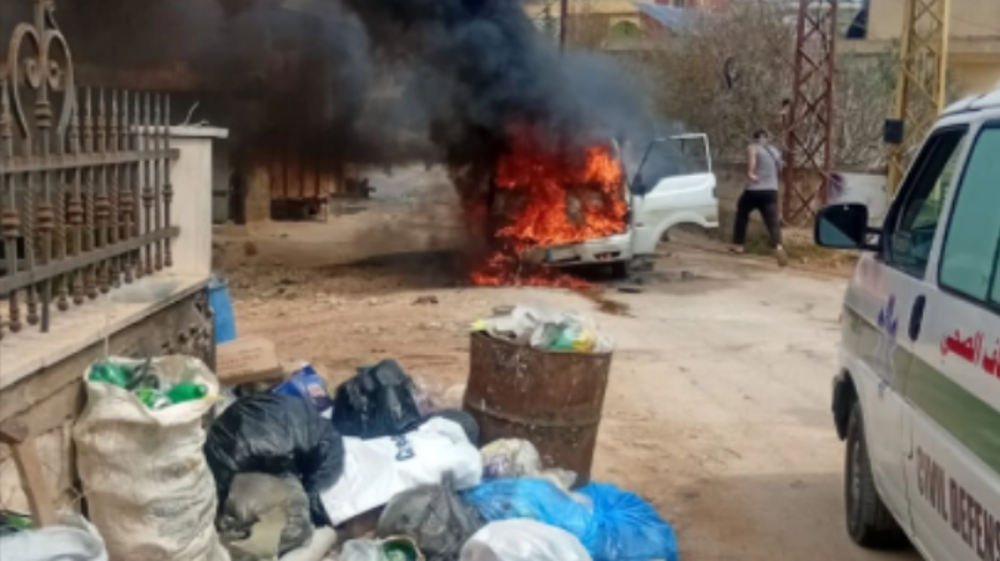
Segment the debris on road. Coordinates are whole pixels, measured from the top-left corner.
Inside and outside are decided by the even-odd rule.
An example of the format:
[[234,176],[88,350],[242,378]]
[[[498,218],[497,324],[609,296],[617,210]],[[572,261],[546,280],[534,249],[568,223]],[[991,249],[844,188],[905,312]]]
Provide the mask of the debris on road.
[[489,524],[478,532],[466,543],[461,552],[460,561],[592,561],[591,557],[576,537],[562,529],[529,519],[520,519],[495,522]]
[[[136,559],[152,557],[164,559],[220,559],[225,555],[214,525],[217,495],[211,472],[202,455],[202,445],[206,439],[203,421],[218,397],[219,389],[215,376],[202,361],[189,357],[169,356],[142,361],[111,357],[87,369],[83,376],[88,404],[73,430],[79,474],[88,503],[89,517],[106,540],[109,557],[113,559]],[[158,405],[137,395],[143,388],[158,391],[167,388],[185,388]],[[187,399],[203,392],[200,398]]]
[[482,474],[482,460],[478,449],[470,443],[462,427],[447,419],[435,418],[427,421],[411,432],[405,434],[364,440],[351,437],[343,437],[343,444],[346,451],[345,471],[334,486],[320,493],[325,511],[333,525],[341,524],[372,509],[384,506],[396,495],[419,486],[434,484],[441,481],[447,475],[451,477],[456,489],[466,489],[479,484]]
[[[331,391],[324,377],[306,361],[282,369],[272,342],[250,336],[220,345],[219,368],[225,387],[202,362],[184,357],[103,360],[87,369],[88,410],[75,430],[82,476],[94,523],[109,540],[109,558],[132,558],[140,548],[153,548],[167,561],[198,558],[240,561],[315,559],[330,552],[342,530],[347,541],[339,547],[339,561],[676,561],[672,530],[642,499],[609,485],[588,483],[614,342],[592,319],[576,314],[514,306],[501,309],[472,328],[469,382],[441,390],[431,382],[413,380],[394,359],[363,367]],[[9,535],[30,535],[34,531],[5,529],[0,541],[5,548]]]
[[425,557],[412,539],[405,537],[393,537],[382,540],[364,539],[349,540],[344,544],[338,561],[425,561]]
[[456,559],[466,541],[484,525],[476,510],[464,501],[455,489],[455,481],[447,475],[442,484],[426,485],[396,495],[388,504],[379,519],[375,533],[380,536],[406,535],[412,537],[429,561],[450,561]]
[[319,495],[334,485],[344,472],[344,441],[332,424],[302,399],[285,395],[261,394],[240,399],[226,409],[210,427],[204,449],[206,461],[214,477],[220,505],[224,505],[228,499],[233,479],[240,473],[261,473],[278,476],[293,475],[299,478],[309,498],[311,516],[315,525],[326,525],[328,520]]
[[59,525],[38,529],[30,529],[20,528],[17,532],[7,533],[0,531],[0,558],[4,561],[108,561],[109,557],[102,536],[96,527],[83,517],[78,515],[66,515]]
[[310,516],[309,501],[301,482],[292,475],[276,476],[260,473],[240,473],[234,477],[228,498],[217,521],[220,534],[229,551],[240,550],[248,554],[256,553],[261,556],[276,557],[308,544],[312,538],[314,530]]
[[492,442],[481,450],[484,466],[484,478],[493,479],[527,477],[548,479],[557,485],[568,490],[576,483],[577,475],[573,471],[557,468],[543,469],[540,455],[537,449],[531,442],[521,439],[500,439]]
[[419,425],[422,419],[415,397],[416,385],[395,360],[385,360],[373,366],[360,367],[355,376],[337,388],[334,399],[333,423],[344,436],[363,438],[378,438],[403,434]]
[[216,374],[221,385],[232,387],[259,382],[273,385],[283,379],[284,373],[273,342],[263,337],[242,337],[217,346],[216,351]]
[[308,401],[321,416],[327,419],[332,418],[334,405],[328,391],[326,383],[309,363],[302,363],[292,374],[290,378],[275,387],[272,392],[279,395],[286,395],[300,398]]
[[669,561],[678,561],[677,544],[673,529],[659,517],[654,508],[638,496],[621,490],[610,484],[590,484],[573,493],[568,493],[547,480],[521,478],[488,481],[464,493],[463,497],[476,508],[483,519],[489,522],[527,518],[563,529],[579,539],[595,561],[648,561],[654,559]]
[[[511,438],[527,440],[537,447],[542,459],[542,468],[561,468],[577,473],[577,484],[585,484],[589,479],[610,370],[612,356],[610,352],[575,352],[543,350],[479,331],[471,333],[470,370],[464,402],[465,408],[478,422],[484,442]],[[601,333],[598,338],[611,340]],[[599,333],[592,326],[591,333]]]
[[643,292],[643,288],[637,284],[635,285],[623,285],[619,286],[617,290],[622,293],[631,294],[639,294]]

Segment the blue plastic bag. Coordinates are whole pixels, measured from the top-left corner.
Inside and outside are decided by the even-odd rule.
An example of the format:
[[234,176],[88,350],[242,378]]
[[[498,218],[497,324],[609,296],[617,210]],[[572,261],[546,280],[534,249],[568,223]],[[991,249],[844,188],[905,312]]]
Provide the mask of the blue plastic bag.
[[235,319],[230,296],[225,282],[220,279],[213,277],[209,283],[208,294],[208,302],[214,316],[215,344],[222,344],[236,339],[236,332]]
[[520,518],[528,518],[560,528],[576,536],[596,561],[648,561],[655,560],[678,561],[677,541],[672,527],[660,517],[653,507],[635,494],[623,491],[610,484],[591,484],[579,490],[576,496],[568,494],[546,479],[500,479],[486,482],[464,493],[464,498],[477,509],[487,522]]
[[271,393],[302,398],[311,403],[320,415],[328,419],[332,417],[333,402],[330,396],[325,382],[309,364],[305,364],[299,369],[286,381],[273,389]]
[[679,561],[676,537],[671,526],[661,518],[653,506],[637,495],[620,489],[611,484],[593,483],[577,491],[591,500],[593,504],[593,515],[590,531],[595,540],[595,549],[591,551],[594,561],[645,561],[654,560]]

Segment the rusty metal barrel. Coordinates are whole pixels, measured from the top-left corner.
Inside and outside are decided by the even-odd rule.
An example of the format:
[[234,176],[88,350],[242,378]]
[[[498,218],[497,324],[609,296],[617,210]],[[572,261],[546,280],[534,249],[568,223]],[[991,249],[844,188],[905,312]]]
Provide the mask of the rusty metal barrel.
[[577,487],[589,482],[612,358],[611,353],[548,352],[490,337],[481,333],[473,333],[471,341],[470,373],[464,401],[465,410],[475,418],[480,426],[483,444],[502,438],[518,438],[530,441],[538,448],[544,468],[563,468],[577,473]]

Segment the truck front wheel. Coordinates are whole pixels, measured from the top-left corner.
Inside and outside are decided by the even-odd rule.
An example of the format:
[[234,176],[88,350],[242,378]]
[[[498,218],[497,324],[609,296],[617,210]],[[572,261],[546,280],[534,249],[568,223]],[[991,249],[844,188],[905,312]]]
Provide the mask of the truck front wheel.
[[854,402],[848,426],[846,442],[845,489],[846,515],[848,532],[853,541],[859,545],[870,548],[886,548],[897,547],[905,543],[906,538],[892,514],[885,505],[878,493],[874,480],[865,435],[862,411],[860,403]]

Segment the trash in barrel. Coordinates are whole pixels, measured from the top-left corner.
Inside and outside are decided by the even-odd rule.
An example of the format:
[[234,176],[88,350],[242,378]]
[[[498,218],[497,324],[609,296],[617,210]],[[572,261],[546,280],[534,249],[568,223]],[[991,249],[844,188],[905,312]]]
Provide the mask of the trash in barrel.
[[[525,313],[522,306],[509,313],[520,319],[511,337],[510,316],[501,317],[498,322],[491,322],[492,318],[477,322],[471,337],[470,373],[463,406],[480,424],[482,442],[487,444],[501,438],[520,438],[533,443],[540,453],[543,468],[559,468],[577,472],[576,486],[586,485],[589,480],[611,364],[613,342],[598,332],[592,323],[577,321],[580,316],[539,312]],[[556,340],[561,348],[574,348],[564,343],[566,337],[552,336],[560,325],[572,324],[566,331],[585,334],[590,351],[550,350]],[[503,329],[492,329],[499,323]]]

